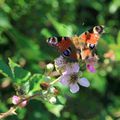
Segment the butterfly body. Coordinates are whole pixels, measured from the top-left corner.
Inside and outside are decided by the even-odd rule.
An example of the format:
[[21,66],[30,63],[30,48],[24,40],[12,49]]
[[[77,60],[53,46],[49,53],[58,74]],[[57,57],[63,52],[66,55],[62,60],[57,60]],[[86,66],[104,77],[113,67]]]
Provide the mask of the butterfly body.
[[101,34],[104,32],[104,26],[96,26],[94,27],[80,35],[81,36],[67,37],[51,37],[47,39],[48,44],[49,44],[56,47],[61,54],[66,58],[71,61],[78,61],[80,59],[84,60],[90,57],[95,54],[93,52],[96,47],[97,44]]

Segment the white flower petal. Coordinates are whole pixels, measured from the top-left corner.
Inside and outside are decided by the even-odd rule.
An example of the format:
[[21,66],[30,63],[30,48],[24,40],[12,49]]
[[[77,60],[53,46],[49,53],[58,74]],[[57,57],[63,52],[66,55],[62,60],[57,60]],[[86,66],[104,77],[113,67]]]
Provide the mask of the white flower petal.
[[77,83],[73,84],[70,84],[70,91],[73,93],[75,93],[79,91],[79,87]]
[[63,85],[68,85],[69,84],[70,76],[68,75],[62,75],[62,77],[61,75],[59,79],[60,81]]
[[67,74],[78,73],[79,72],[79,68],[80,68],[78,63],[68,63],[70,64],[66,64],[66,68],[65,71]]
[[64,58],[62,57],[64,56],[60,56],[54,60],[55,63],[55,67],[56,66],[60,68],[64,66],[65,66],[66,62]]
[[79,70],[80,68],[78,63],[74,63],[73,65],[72,63],[72,71],[76,73],[80,71]]
[[65,73],[66,74],[70,74],[74,72],[70,69],[72,69],[71,64],[66,64]]
[[78,82],[81,86],[88,87],[90,86],[90,82],[85,78],[80,78],[82,79],[78,79]]

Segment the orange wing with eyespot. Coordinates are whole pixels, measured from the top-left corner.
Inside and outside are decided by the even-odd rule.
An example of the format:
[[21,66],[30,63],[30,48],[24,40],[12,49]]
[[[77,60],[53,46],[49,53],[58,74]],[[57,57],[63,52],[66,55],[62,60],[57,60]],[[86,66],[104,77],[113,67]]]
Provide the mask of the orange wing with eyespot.
[[77,50],[76,50],[79,55],[77,53],[77,59],[78,59],[82,58],[80,59],[84,60],[94,55],[95,54],[94,52],[94,48],[96,48],[96,46],[100,37],[100,36],[104,31],[104,26],[96,26],[92,28],[86,32],[82,33],[80,36],[74,36],[72,39],[72,41],[74,45]]
[[88,44],[97,44],[98,41],[100,37],[100,35],[96,33],[88,33],[86,32],[81,35],[80,36],[80,42],[82,42]]
[[93,51],[97,44],[100,37],[101,33],[103,33],[103,31],[104,27],[102,26],[96,26],[92,28],[86,32],[85,32],[79,36],[69,37],[51,37],[47,39],[49,40],[47,40],[50,45],[57,47],[58,51],[66,58],[71,60],[76,61],[80,59],[84,60],[93,55]]

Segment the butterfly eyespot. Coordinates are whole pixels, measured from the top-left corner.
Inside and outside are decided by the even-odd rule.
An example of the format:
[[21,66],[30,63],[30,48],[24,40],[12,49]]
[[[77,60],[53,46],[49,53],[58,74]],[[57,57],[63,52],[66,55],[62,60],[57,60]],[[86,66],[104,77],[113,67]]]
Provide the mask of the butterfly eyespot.
[[89,48],[92,49],[94,49],[95,45],[96,44],[89,44]]
[[97,33],[101,34],[102,32],[103,34],[104,26],[95,26],[94,28],[94,32]]
[[71,52],[71,50],[69,48],[63,52],[63,55],[66,56],[70,56]]
[[47,39],[47,42],[52,45],[56,45],[58,42],[57,37],[51,37]]

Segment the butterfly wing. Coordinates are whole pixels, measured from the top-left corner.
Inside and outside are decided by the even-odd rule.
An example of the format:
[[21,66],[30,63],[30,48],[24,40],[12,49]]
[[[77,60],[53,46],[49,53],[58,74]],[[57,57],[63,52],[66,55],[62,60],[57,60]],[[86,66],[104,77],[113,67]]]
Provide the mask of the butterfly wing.
[[103,26],[96,26],[90,29],[86,32],[85,32],[79,36],[69,37],[51,37],[47,39],[47,43],[51,45],[56,47],[57,49],[62,55],[63,56],[68,60],[72,61],[76,61],[80,59],[84,60],[93,55],[93,50],[96,46],[100,37],[100,36],[103,32],[104,28]]
[[94,49],[95,49],[101,34],[104,32],[104,26],[96,26],[83,33],[78,37],[78,36],[73,37],[72,40],[75,47],[79,53],[81,55],[79,55],[82,60],[84,60],[94,55]]
[[79,36],[80,38],[80,42],[82,42],[91,49],[95,47],[96,47],[97,44],[101,34],[104,32],[104,26],[96,26],[92,28],[85,32]]
[[69,37],[51,37],[47,39],[47,43],[51,45],[52,46],[56,47],[57,49],[61,54],[63,56],[69,61],[69,60],[72,61],[77,61],[79,53],[78,55],[75,47],[71,39],[73,38]]

